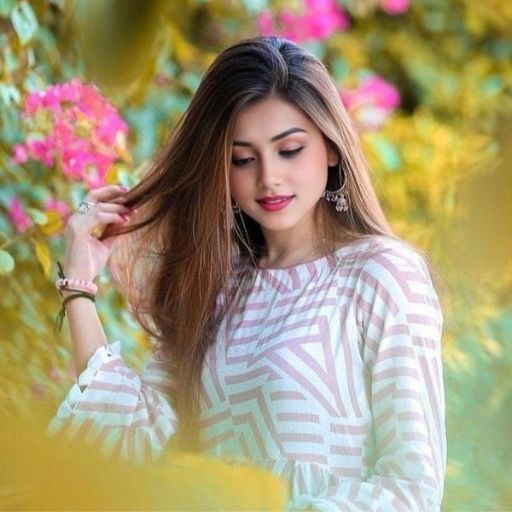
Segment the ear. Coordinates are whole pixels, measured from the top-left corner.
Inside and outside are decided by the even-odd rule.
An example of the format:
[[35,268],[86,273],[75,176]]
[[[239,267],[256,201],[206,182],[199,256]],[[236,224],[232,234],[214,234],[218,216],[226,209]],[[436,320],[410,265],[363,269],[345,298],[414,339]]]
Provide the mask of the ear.
[[333,147],[331,143],[327,143],[327,154],[328,166],[331,167],[336,166],[338,165],[340,161],[340,157],[338,151]]

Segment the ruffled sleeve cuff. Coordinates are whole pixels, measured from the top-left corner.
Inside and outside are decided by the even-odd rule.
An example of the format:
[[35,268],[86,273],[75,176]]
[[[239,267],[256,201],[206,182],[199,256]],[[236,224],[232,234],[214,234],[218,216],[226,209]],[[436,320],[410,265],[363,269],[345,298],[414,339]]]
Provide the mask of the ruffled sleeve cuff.
[[[100,370],[107,364],[113,364],[114,361],[125,364],[121,356],[121,342],[117,341],[110,344],[105,345],[98,348],[89,359],[86,367],[79,375],[76,382],[72,386],[65,398],[59,407],[55,416],[54,420],[60,421],[68,417],[77,403],[81,401],[88,388],[93,381]],[[49,427],[50,432],[53,430],[51,425],[55,422],[53,420]]]

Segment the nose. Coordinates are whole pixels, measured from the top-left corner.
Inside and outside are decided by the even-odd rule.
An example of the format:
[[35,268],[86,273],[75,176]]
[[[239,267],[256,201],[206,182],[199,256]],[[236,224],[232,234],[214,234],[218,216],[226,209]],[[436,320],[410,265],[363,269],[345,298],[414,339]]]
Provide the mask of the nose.
[[267,190],[271,190],[277,187],[281,184],[281,174],[279,169],[279,165],[274,161],[272,161],[269,157],[261,156],[259,160],[258,168],[257,185],[260,189]]

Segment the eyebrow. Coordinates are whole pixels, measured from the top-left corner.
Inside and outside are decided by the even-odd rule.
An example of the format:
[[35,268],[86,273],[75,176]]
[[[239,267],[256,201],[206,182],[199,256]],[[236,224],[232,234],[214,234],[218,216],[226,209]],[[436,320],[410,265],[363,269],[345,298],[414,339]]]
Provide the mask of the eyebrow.
[[[301,128],[295,127],[289,129],[274,136],[270,139],[270,143],[281,139],[293,133],[299,132],[308,133],[307,130]],[[234,146],[251,146],[253,145],[249,142],[243,141],[239,141],[235,140],[233,143]]]

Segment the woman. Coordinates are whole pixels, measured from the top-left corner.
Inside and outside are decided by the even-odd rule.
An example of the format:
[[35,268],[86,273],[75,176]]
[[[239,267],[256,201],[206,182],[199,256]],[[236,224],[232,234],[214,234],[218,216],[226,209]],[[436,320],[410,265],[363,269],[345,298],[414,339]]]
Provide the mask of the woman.
[[[256,38],[236,44],[219,55],[205,75],[189,107],[151,170],[131,192],[112,185],[92,191],[68,224],[64,276],[90,283],[64,282],[63,298],[75,295],[66,305],[79,377],[53,419],[52,430],[87,438],[105,451],[142,463],[156,458],[169,443],[203,453],[250,460],[290,479],[290,509],[341,510],[440,510],[446,461],[445,415],[441,354],[442,314],[424,257],[392,233],[374,192],[355,128],[325,67],[316,58],[289,41],[276,38]],[[137,320],[158,341],[141,379],[123,363],[119,342],[109,345],[96,312],[90,285],[107,261]],[[90,234],[103,224],[110,224],[99,240]]]

